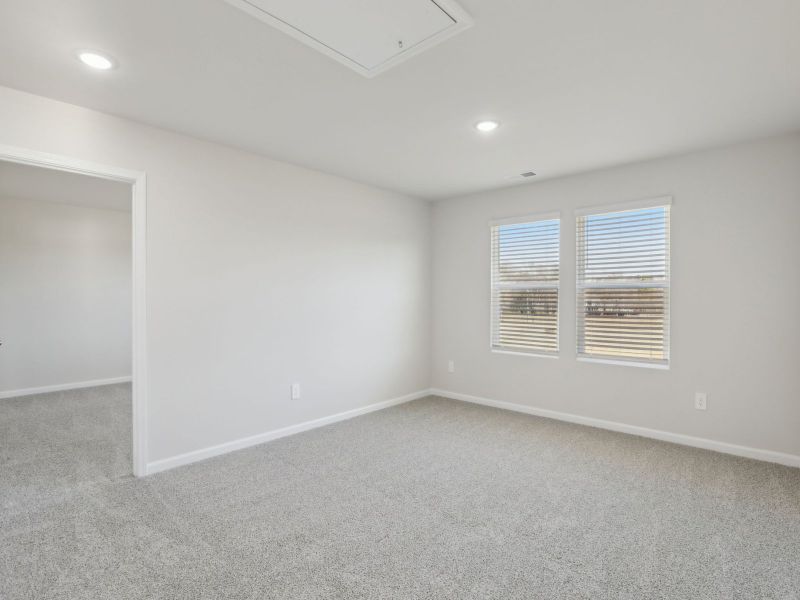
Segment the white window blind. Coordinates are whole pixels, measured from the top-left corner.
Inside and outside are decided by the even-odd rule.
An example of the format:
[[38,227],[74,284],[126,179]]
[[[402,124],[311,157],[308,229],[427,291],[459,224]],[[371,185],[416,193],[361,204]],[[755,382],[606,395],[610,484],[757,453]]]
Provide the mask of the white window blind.
[[666,197],[638,208],[577,214],[577,351],[579,356],[653,363],[667,365],[669,360],[670,199]]
[[560,219],[556,214],[543,217],[492,224],[491,231],[492,294],[491,299],[491,345],[493,349],[549,354],[556,354],[558,350],[559,262]]

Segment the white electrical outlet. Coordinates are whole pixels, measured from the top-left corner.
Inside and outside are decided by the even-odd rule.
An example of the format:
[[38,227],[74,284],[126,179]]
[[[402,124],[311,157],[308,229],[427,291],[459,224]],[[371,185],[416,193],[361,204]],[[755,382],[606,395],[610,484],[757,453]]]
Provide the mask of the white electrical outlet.
[[455,371],[455,363],[453,360],[449,360],[451,361],[448,361],[448,372],[450,373],[454,373]]
[[694,405],[696,410],[707,410],[707,394],[704,392],[696,392],[695,395]]
[[300,385],[299,383],[293,383],[291,386],[291,399],[294,400],[300,399],[301,396]]

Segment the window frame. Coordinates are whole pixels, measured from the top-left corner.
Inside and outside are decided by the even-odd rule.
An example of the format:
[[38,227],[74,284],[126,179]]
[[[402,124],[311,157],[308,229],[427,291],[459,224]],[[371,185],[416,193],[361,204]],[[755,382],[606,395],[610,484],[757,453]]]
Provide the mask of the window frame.
[[[669,370],[672,358],[671,352],[672,260],[672,238],[671,234],[673,206],[673,196],[661,196],[642,200],[613,204],[579,208],[574,211],[575,223],[575,320],[575,348],[577,361],[582,362],[629,366],[663,370]],[[581,282],[580,251],[581,238],[580,225],[580,218],[590,216],[664,207],[668,209],[665,237],[665,281],[619,281],[611,283],[595,282]],[[583,289],[612,289],[616,287],[621,289],[642,288],[660,288],[666,290],[665,299],[663,339],[664,339],[664,359],[650,359],[639,357],[632,358],[587,354],[580,351],[582,334],[579,311],[582,310],[579,301]]]
[[[489,349],[491,353],[530,357],[555,359],[559,358],[561,352],[560,333],[562,295],[561,291],[562,265],[562,228],[563,224],[561,211],[547,211],[508,218],[489,220],[489,257],[490,261],[489,310]],[[494,250],[494,228],[506,225],[516,225],[551,220],[558,220],[558,263],[559,273],[557,283],[544,283],[536,285],[535,289],[555,289],[557,293],[556,314],[556,351],[550,351],[539,349],[526,350],[525,348],[510,346],[495,346],[494,324],[500,321],[496,317],[497,309],[494,302],[495,292],[495,286],[504,285],[495,282],[496,266],[493,258]],[[521,289],[531,289],[532,286],[525,286]],[[505,289],[514,289],[512,285]]]

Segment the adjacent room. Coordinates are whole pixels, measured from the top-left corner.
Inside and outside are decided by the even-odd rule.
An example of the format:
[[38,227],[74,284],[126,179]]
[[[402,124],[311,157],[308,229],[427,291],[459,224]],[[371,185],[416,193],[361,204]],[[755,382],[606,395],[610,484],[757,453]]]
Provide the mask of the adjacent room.
[[84,483],[112,480],[132,474],[131,332],[132,258],[131,186],[124,183],[16,163],[0,162],[0,325],[3,359],[0,363],[0,422],[3,426],[2,449],[5,470],[0,495],[3,508],[8,512],[37,505]]
[[0,5],[0,599],[559,599],[800,600],[800,67],[800,1],[731,1],[286,0],[4,0]]

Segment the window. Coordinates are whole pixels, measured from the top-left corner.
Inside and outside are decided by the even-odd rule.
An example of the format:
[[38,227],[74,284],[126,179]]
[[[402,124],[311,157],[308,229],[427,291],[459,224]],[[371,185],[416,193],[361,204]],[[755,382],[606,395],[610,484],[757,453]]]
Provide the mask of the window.
[[558,215],[550,215],[545,217],[520,219],[493,223],[491,229],[492,294],[491,299],[491,349],[555,355],[558,351],[559,259],[560,219]]
[[577,218],[577,356],[667,365],[669,360],[669,313],[670,199],[663,198],[634,208],[609,211],[579,211]]

